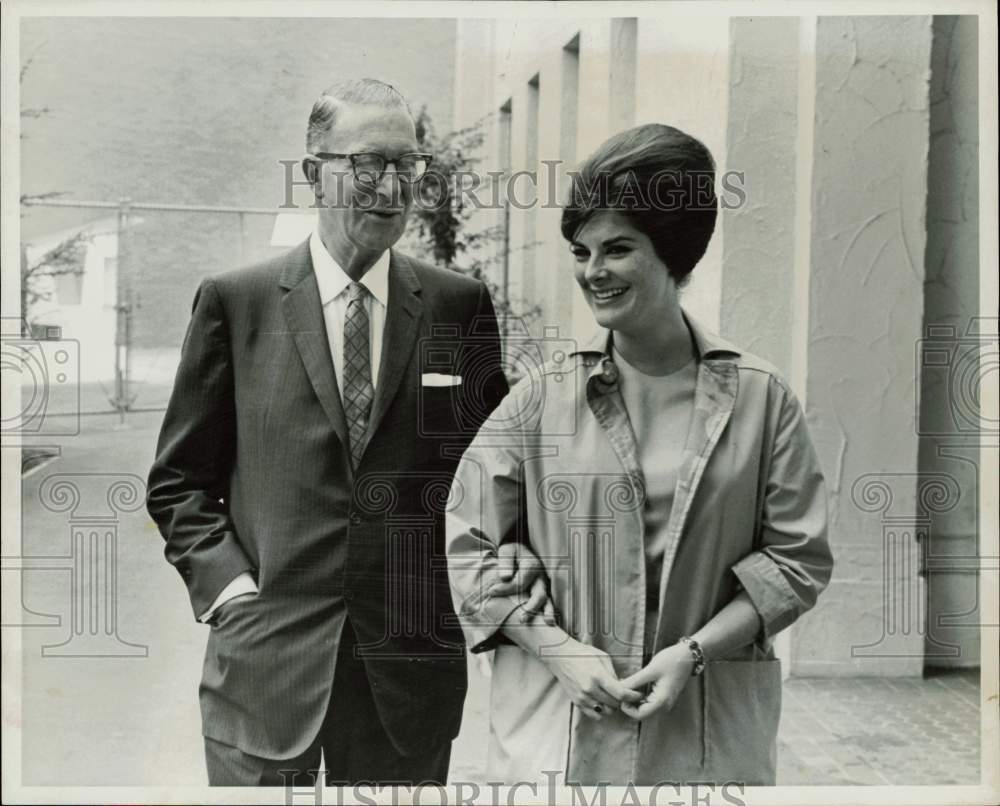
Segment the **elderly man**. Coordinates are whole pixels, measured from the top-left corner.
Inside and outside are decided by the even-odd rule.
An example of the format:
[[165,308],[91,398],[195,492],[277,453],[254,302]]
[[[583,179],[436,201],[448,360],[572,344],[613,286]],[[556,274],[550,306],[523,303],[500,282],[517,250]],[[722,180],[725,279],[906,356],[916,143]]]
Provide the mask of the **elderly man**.
[[369,79],[339,83],[325,91],[312,108],[302,166],[318,201],[318,230],[291,252],[251,267],[209,278],[199,288],[149,481],[148,508],[166,540],[165,556],[183,576],[196,617],[211,625],[200,692],[209,781],[214,785],[286,785],[312,782],[322,754],[328,783],[444,781],[467,690],[463,639],[450,602],[443,541],[443,509],[457,460],[480,425],[506,392],[493,306],[483,283],[417,261],[391,249],[404,231],[414,186],[432,158],[419,152],[413,120],[404,98],[390,85]]

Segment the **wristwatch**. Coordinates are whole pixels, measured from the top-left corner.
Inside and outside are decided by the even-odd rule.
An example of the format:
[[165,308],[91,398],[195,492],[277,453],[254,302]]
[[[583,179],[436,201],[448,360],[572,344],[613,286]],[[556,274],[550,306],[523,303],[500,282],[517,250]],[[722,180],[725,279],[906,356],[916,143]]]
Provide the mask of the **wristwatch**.
[[677,643],[686,644],[694,659],[694,665],[692,669],[692,676],[698,676],[703,672],[706,665],[706,658],[701,646],[697,641],[690,637],[686,636],[682,636]]

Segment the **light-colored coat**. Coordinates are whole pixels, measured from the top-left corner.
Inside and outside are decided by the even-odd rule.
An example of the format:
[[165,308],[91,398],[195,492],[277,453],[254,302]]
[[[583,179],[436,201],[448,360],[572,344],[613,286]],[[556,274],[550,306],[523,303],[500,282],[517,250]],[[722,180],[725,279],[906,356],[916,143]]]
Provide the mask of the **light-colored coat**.
[[564,782],[652,785],[663,782],[734,781],[763,785],[774,783],[781,686],[780,667],[770,647],[772,636],[810,609],[829,580],[833,562],[827,540],[827,492],[797,399],[770,365],[705,332],[685,315],[699,358],[695,402],[672,507],[662,574],[655,651],[699,630],[743,588],[748,592],[764,626],[756,642],[727,659],[710,662],[702,675],[691,679],[675,705],[640,724],[616,710],[599,722],[583,717],[542,662],[500,636],[499,626],[527,597],[489,597],[486,592],[497,579],[497,546],[512,539],[527,543],[543,561],[563,627],[574,638],[608,652],[620,679],[642,668],[645,617],[644,483],[634,437],[621,396],[605,330],[588,346],[522,380],[503,401],[465,453],[455,478],[447,521],[449,570],[455,603],[473,651],[496,647],[492,684],[489,780],[541,780],[556,770]]

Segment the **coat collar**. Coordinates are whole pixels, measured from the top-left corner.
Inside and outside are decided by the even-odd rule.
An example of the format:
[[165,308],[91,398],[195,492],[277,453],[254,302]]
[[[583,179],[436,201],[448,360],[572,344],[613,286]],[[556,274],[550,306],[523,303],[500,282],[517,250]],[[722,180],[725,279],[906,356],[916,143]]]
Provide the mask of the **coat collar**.
[[[731,343],[713,332],[708,330],[686,312],[682,310],[682,316],[691,334],[699,362],[708,360],[739,356],[742,352]],[[611,356],[610,348],[611,330],[601,327],[582,347],[572,352],[571,355],[581,355],[588,366],[596,365],[590,375],[601,374],[604,359],[610,360]]]
[[[318,230],[314,230],[309,239],[310,254],[320,293],[321,301],[324,306],[344,292],[352,282],[351,278],[327,250],[320,237]],[[388,291],[388,278],[390,262],[390,250],[385,250],[359,281],[361,285],[365,286],[374,299],[384,307],[387,305]]]
[[[314,232],[309,238],[291,250],[285,257],[285,265],[279,279],[280,285],[286,289],[292,289],[312,274],[316,276],[321,303],[325,304],[335,297],[350,281],[341,267],[330,256]],[[362,281],[377,300],[387,307],[391,273],[394,264],[405,264],[402,269],[404,286],[419,291],[420,285],[407,259],[393,250],[387,250],[365,276]],[[320,257],[322,265],[314,268],[315,257]]]

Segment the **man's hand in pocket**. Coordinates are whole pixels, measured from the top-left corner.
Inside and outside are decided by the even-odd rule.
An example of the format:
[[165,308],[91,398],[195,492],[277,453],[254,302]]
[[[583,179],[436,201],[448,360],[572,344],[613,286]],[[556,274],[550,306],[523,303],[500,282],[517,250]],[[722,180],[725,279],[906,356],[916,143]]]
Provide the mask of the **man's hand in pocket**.
[[240,593],[225,601],[217,607],[211,616],[208,623],[213,626],[217,624],[225,613],[234,607],[239,607],[241,602],[256,598],[258,594],[249,592],[247,593]]

